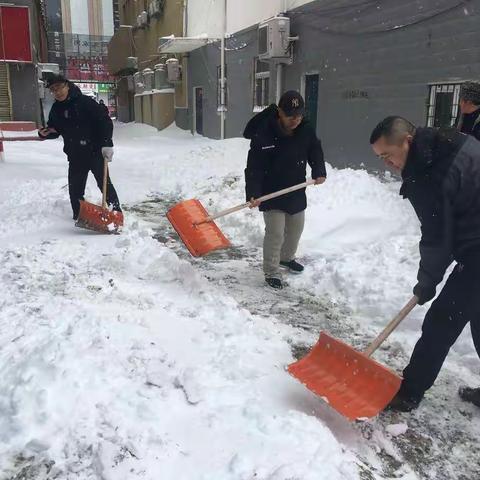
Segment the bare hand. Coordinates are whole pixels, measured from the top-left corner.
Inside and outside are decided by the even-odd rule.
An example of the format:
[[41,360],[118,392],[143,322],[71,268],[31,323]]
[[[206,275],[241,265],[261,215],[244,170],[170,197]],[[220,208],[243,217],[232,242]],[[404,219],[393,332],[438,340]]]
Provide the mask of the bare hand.
[[317,177],[314,184],[317,185],[323,184],[326,180],[326,177]]
[[252,197],[250,200],[249,207],[250,209],[257,208],[261,203],[261,201],[259,200],[257,200]]
[[45,128],[39,129],[39,133],[41,137],[46,137],[51,133],[57,133],[55,129],[53,128],[47,127],[43,127]]

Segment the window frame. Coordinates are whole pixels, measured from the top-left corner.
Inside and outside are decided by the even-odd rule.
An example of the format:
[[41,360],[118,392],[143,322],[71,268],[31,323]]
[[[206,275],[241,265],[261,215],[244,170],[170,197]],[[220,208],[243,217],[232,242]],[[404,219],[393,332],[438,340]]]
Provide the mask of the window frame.
[[459,103],[460,89],[463,82],[457,82],[437,82],[429,84],[429,93],[427,101],[427,119],[426,123],[427,127],[434,127],[435,118],[437,102],[437,93],[453,93],[453,99],[451,107],[450,125],[441,125],[436,127],[450,127],[454,126],[459,112]]
[[[263,62],[257,56],[253,60],[253,73],[252,100],[253,112],[259,112],[263,110],[269,106],[270,86],[270,70],[264,71],[258,71],[259,63],[262,63],[269,67],[268,62]],[[260,80],[261,90],[262,105],[257,105],[257,81]],[[268,88],[265,87],[268,81]]]

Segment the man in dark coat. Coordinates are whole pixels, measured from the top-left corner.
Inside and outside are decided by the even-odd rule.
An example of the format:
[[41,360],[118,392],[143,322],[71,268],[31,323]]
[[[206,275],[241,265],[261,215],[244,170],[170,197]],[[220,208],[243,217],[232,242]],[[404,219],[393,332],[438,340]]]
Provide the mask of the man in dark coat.
[[[422,328],[422,334],[415,347],[408,366],[404,370],[401,388],[388,407],[393,410],[410,411],[418,406],[425,393],[433,384],[452,345],[469,321],[475,347],[480,357],[480,141],[452,129],[415,128],[413,124],[400,117],[388,117],[375,128],[370,139],[373,150],[386,164],[401,173],[403,183],[399,194],[410,201],[421,223],[420,262],[416,284],[413,291],[421,305],[435,298],[437,285],[441,282],[448,267],[455,260],[456,265],[438,296],[426,314]],[[458,390],[463,399],[480,406],[480,388],[465,388]]]
[[244,132],[244,137],[251,140],[245,172],[246,190],[246,197],[252,208],[258,206],[263,213],[265,222],[265,233],[263,249],[263,268],[267,284],[276,289],[283,288],[280,266],[296,273],[302,272],[304,267],[294,259],[304,224],[304,211],[307,206],[305,188],[261,203],[256,198],[304,182],[306,178],[306,164],[310,165],[315,183],[320,184],[326,180],[326,171],[321,144],[312,128],[304,119],[304,100],[297,91],[288,91],[281,98],[278,106],[272,105],[249,121]]
[[[50,111],[47,126],[39,130],[39,136],[48,139],[58,138],[61,134],[64,141],[64,150],[69,162],[68,178],[69,192],[74,221],[78,218],[80,205],[78,201],[84,199],[85,188],[89,171],[93,173],[99,188],[103,189],[104,159],[111,163],[113,156],[113,144],[112,140],[113,124],[110,118],[103,108],[95,101],[87,96],[83,95],[77,86],[60,75],[53,75],[47,81],[47,86],[56,99]],[[118,196],[109,178],[107,182],[107,203],[113,210],[121,212]]]
[[109,112],[108,108],[105,104],[103,99],[100,99],[99,102],[99,104],[107,115],[109,115]]
[[480,140],[480,83],[476,82],[466,82],[460,87],[459,105],[460,115],[457,127],[462,133],[468,134],[473,136],[478,140]]

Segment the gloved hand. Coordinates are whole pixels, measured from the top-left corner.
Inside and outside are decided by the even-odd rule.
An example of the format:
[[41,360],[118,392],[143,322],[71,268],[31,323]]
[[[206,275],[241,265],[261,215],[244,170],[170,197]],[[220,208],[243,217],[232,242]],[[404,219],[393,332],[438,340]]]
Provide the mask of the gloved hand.
[[114,151],[113,147],[102,147],[102,153],[104,160],[106,160],[108,162],[112,162],[113,158],[113,155]]
[[418,305],[422,305],[427,302],[434,298],[436,294],[436,287],[434,286],[428,286],[422,285],[418,282],[413,289],[413,293],[418,297]]

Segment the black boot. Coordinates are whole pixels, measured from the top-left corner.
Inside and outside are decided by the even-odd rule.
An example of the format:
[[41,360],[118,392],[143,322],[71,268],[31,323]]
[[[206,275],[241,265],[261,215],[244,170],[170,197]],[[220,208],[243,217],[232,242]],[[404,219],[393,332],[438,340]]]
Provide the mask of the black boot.
[[478,407],[480,407],[480,387],[476,388],[464,387],[460,387],[458,393],[461,399],[467,402],[469,402],[473,404]]
[[281,279],[273,277],[265,277],[265,280],[267,284],[271,287],[275,289],[283,289],[283,284]]
[[280,265],[287,268],[291,271],[295,273],[299,273],[303,272],[304,268],[304,266],[294,260],[292,260],[287,262],[285,261],[280,261]]
[[384,410],[403,412],[410,412],[418,407],[423,398],[423,394],[419,395],[413,393],[405,387],[404,381],[403,381],[399,390],[395,396],[387,406]]

